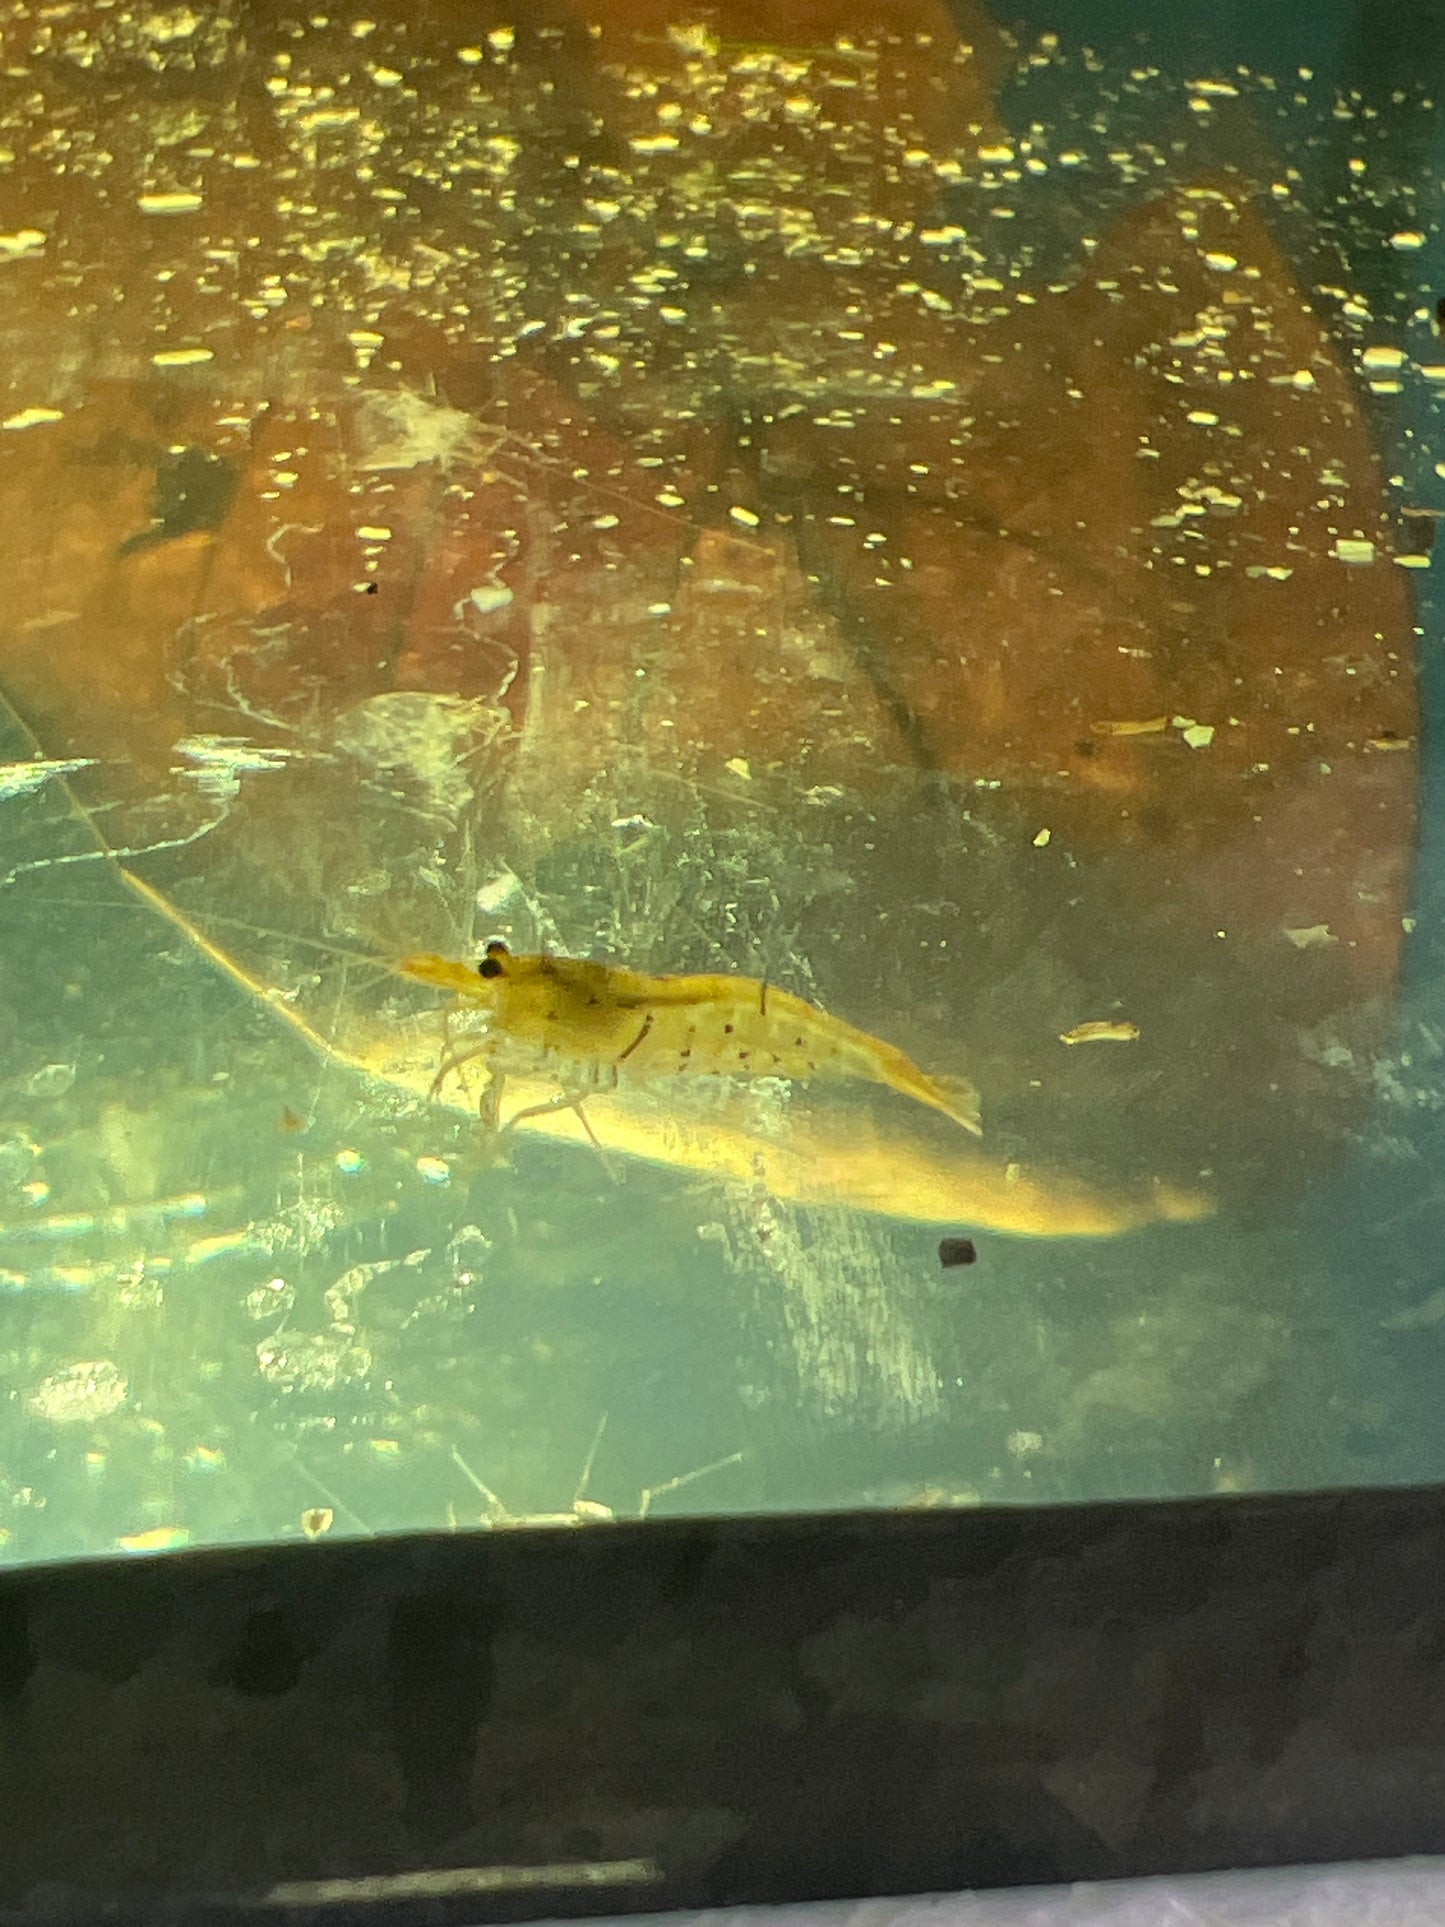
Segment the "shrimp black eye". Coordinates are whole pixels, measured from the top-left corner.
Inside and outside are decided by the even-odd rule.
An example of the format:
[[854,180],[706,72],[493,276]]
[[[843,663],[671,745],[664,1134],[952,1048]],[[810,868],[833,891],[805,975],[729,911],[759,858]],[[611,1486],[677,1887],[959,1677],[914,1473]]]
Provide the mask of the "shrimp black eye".
[[503,974],[503,965],[497,957],[489,955],[478,964],[478,974],[483,978],[490,979],[495,978]]

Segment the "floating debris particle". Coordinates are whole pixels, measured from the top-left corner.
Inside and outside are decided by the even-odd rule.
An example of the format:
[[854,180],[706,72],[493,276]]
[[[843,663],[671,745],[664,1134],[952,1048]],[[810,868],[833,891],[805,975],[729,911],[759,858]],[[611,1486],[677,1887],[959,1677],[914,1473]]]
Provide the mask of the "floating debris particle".
[[0,429],[11,431],[22,430],[36,426],[53,424],[64,418],[63,411],[43,406],[29,406],[0,421]]
[[1042,848],[1047,847],[1051,840],[1052,833],[1050,828],[1044,827],[1037,832],[1032,839],[1032,845],[1036,848]]
[[158,368],[177,368],[207,363],[214,359],[214,350],[198,346],[159,351],[151,356],[152,365]]
[[116,1542],[118,1548],[128,1553],[144,1555],[160,1553],[185,1547],[190,1543],[191,1535],[188,1529],[180,1526],[162,1526],[131,1535],[122,1536]]
[[1398,347],[1378,344],[1363,349],[1360,358],[1362,368],[1369,372],[1394,373],[1403,366],[1405,359],[1404,351]]
[[204,196],[198,192],[181,190],[170,190],[139,195],[137,205],[142,214],[155,215],[177,215],[196,211],[204,205]]
[[1181,729],[1182,740],[1192,749],[1207,747],[1213,742],[1216,731],[1214,726],[1196,723],[1191,723]]
[[450,1167],[444,1159],[425,1155],[417,1158],[415,1167],[420,1177],[428,1184],[442,1186],[450,1183],[451,1173]]
[[1348,565],[1355,566],[1367,565],[1373,563],[1375,556],[1375,545],[1372,541],[1361,538],[1342,538],[1337,538],[1332,552],[1336,559]]
[[75,1064],[59,1062],[51,1062],[39,1068],[28,1076],[23,1087],[28,1096],[43,1099],[54,1099],[66,1095],[75,1085],[77,1072]]
[[1161,715],[1141,720],[1114,720],[1096,721],[1090,726],[1095,734],[1114,737],[1127,737],[1163,733],[1170,727],[1170,718]]
[[244,1302],[246,1311],[251,1318],[262,1319],[288,1315],[294,1303],[296,1291],[282,1278],[276,1277],[252,1289],[247,1295]]
[[300,1521],[302,1529],[308,1540],[313,1540],[329,1532],[334,1524],[335,1514],[331,1507],[315,1507],[303,1511]]
[[372,1369],[372,1355],[365,1347],[346,1343],[334,1330],[306,1332],[287,1327],[284,1333],[263,1341],[256,1347],[257,1366],[264,1379],[287,1390],[332,1394],[342,1387],[366,1380]]
[[94,766],[96,758],[49,760],[39,759],[22,763],[0,764],[0,802],[33,793],[53,778],[67,776],[83,769]]
[[942,1238],[939,1247],[939,1259],[942,1267],[947,1268],[971,1265],[978,1259],[976,1245],[971,1238],[960,1236]]
[[111,1416],[125,1404],[128,1394],[127,1381],[113,1362],[101,1359],[78,1362],[44,1379],[27,1400],[27,1408],[33,1416],[52,1423],[91,1422]]
[[43,231],[31,228],[24,228],[13,232],[0,234],[0,261],[22,259],[39,251],[44,247],[47,237]]
[[1136,1041],[1140,1035],[1139,1027],[1130,1020],[1090,1020],[1081,1023],[1059,1034],[1059,1041],[1069,1047],[1094,1042],[1113,1042],[1126,1043]]
[[175,771],[179,776],[193,781],[202,795],[215,803],[229,802],[240,793],[242,775],[282,770],[294,752],[284,747],[267,747],[253,744],[244,738],[202,734],[177,740],[174,750],[193,767]]
[[1411,229],[1397,231],[1389,236],[1388,245],[1398,251],[1414,251],[1424,247],[1427,237],[1423,231]]
[[334,1162],[338,1171],[345,1175],[356,1175],[365,1170],[366,1160],[363,1154],[351,1147],[344,1147],[336,1153]]
[[1337,944],[1339,940],[1326,923],[1312,926],[1296,928],[1285,928],[1284,935],[1298,949],[1303,950],[1331,946]]
[[466,599],[472,608],[483,616],[495,613],[510,606],[514,600],[513,590],[499,583],[489,583],[473,588]]

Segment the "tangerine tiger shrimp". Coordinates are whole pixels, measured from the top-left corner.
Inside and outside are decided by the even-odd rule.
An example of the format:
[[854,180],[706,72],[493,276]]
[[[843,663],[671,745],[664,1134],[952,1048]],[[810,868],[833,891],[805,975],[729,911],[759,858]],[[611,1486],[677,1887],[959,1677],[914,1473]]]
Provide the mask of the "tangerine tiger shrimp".
[[978,1092],[966,1079],[931,1076],[897,1047],[763,980],[731,974],[651,975],[621,966],[543,953],[514,955],[501,941],[492,941],[478,965],[423,952],[407,956],[398,966],[403,976],[456,994],[461,1005],[484,1012],[483,1034],[447,1049],[433,1089],[468,1061],[479,1060],[490,1075],[481,1110],[489,1127],[499,1127],[501,1095],[507,1075],[551,1074],[561,1088],[557,1099],[514,1112],[504,1128],[544,1111],[570,1106],[588,1129],[580,1104],[589,1093],[629,1084],[658,1084],[701,1077],[776,1078],[792,1082],[856,1080],[883,1086],[940,1112],[974,1135],[982,1135]]

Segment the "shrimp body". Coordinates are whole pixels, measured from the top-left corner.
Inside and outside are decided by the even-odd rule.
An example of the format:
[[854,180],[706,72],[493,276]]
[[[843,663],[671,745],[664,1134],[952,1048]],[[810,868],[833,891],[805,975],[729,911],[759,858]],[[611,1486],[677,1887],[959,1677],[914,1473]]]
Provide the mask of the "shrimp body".
[[937,1110],[975,1134],[980,1133],[977,1093],[965,1081],[932,1079],[897,1048],[761,980],[724,974],[650,975],[622,967],[544,954],[515,955],[493,942],[479,966],[422,953],[408,957],[398,966],[405,976],[456,993],[463,1003],[487,1012],[485,1035],[475,1048],[496,1077],[549,1070],[572,1096],[626,1082],[644,1083],[709,1076],[862,1080],[886,1086]]

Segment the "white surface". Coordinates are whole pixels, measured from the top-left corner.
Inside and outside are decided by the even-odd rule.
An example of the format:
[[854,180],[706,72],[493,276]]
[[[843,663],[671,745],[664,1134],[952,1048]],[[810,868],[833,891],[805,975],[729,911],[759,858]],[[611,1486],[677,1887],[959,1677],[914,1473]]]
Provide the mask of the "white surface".
[[1069,1888],[1034,1888],[920,1897],[634,1917],[626,1927],[797,1927],[1445,1927],[1445,1859],[1420,1859],[1080,1885]]

